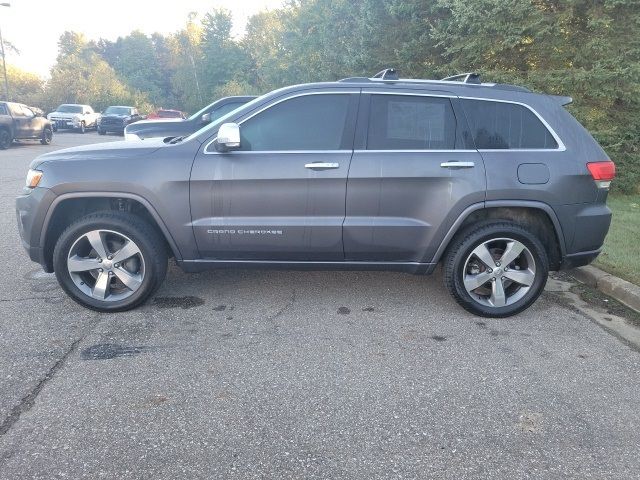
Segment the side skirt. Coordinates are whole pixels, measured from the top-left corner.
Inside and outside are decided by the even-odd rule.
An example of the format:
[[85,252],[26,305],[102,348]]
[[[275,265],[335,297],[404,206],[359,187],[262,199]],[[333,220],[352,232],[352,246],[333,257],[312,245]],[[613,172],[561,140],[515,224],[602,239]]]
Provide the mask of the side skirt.
[[437,264],[413,262],[386,262],[338,261],[329,262],[315,261],[280,261],[258,260],[184,260],[175,262],[186,272],[197,272],[212,269],[221,269],[225,268],[236,269],[267,269],[290,270],[334,270],[389,271],[404,272],[419,275],[430,274],[434,271]]

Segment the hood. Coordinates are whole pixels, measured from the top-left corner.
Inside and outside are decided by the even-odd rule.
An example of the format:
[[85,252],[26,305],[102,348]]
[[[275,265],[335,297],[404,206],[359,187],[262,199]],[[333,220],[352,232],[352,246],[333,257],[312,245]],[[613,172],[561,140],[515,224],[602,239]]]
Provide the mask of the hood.
[[149,155],[166,145],[163,138],[156,138],[138,142],[130,142],[122,141],[85,145],[59,150],[41,155],[34,159],[31,163],[30,168],[36,168],[43,163],[74,160],[101,161],[117,158],[131,158]]
[[106,117],[107,119],[110,118],[121,119],[130,117],[130,115],[126,114],[103,114],[102,113],[101,118],[105,119]]
[[53,116],[61,118],[73,118],[77,116],[79,117],[83,115],[80,113],[60,112],[55,111],[57,112],[52,112],[47,115],[47,117],[51,117]]

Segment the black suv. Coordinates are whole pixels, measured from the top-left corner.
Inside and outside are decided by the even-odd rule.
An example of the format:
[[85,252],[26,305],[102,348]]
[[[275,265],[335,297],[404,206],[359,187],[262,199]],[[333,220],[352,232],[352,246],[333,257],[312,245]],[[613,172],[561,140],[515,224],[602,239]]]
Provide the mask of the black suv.
[[110,132],[114,132],[121,135],[124,135],[124,131],[126,126],[135,122],[143,118],[135,107],[127,106],[108,106],[102,113],[98,121],[97,130],[100,135],[105,135]]
[[169,255],[186,271],[226,267],[244,268],[373,269],[428,274],[442,263],[446,286],[461,306],[478,315],[502,317],[514,314],[530,306],[543,290],[549,270],[587,264],[599,254],[612,217],[605,203],[615,167],[604,151],[564,107],[571,98],[535,93],[517,86],[482,83],[472,74],[437,81],[399,79],[392,69],[371,78],[351,78],[336,82],[299,85],[277,90],[256,99],[186,138],[160,139],[79,147],[41,155],[32,162],[25,191],[16,201],[20,233],[29,255],[49,272],[54,271],[62,288],[77,302],[103,312],[133,308],[147,299],[164,280]]

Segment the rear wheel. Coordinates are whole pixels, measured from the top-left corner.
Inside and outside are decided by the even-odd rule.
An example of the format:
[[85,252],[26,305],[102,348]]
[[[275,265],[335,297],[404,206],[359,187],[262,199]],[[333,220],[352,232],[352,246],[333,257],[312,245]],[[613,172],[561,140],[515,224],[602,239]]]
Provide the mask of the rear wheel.
[[48,145],[50,144],[52,140],[53,134],[51,129],[47,127],[43,129],[43,132],[41,138],[40,143],[44,145]]
[[548,274],[548,259],[544,247],[535,235],[519,225],[509,222],[481,224],[467,231],[457,239],[450,249],[444,261],[444,281],[449,291],[460,305],[467,310],[477,315],[489,317],[507,317],[518,313],[529,307],[542,293]]
[[53,256],[55,273],[59,283],[66,293],[83,306],[97,311],[110,312],[129,310],[143,303],[161,284],[166,274],[167,266],[167,256],[163,241],[152,227],[133,214],[105,212],[86,216],[80,219],[67,228],[60,237],[55,247]]
[[106,131],[99,127],[97,127],[97,131],[99,135],[106,135]]
[[86,131],[86,125],[84,121],[82,121],[79,128],[79,133],[84,134]]
[[12,138],[10,132],[4,129],[0,129],[0,149],[5,150],[3,149],[7,149],[11,146],[12,140]]

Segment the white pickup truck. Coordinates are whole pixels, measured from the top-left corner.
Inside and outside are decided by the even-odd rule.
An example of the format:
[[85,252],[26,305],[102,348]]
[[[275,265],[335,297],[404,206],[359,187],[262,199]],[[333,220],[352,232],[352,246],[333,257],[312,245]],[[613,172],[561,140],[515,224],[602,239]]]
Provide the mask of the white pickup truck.
[[73,129],[77,130],[81,133],[85,133],[86,129],[97,129],[100,114],[95,112],[91,106],[79,104],[61,104],[55,111],[48,114],[47,118],[51,121],[54,131],[61,129]]

